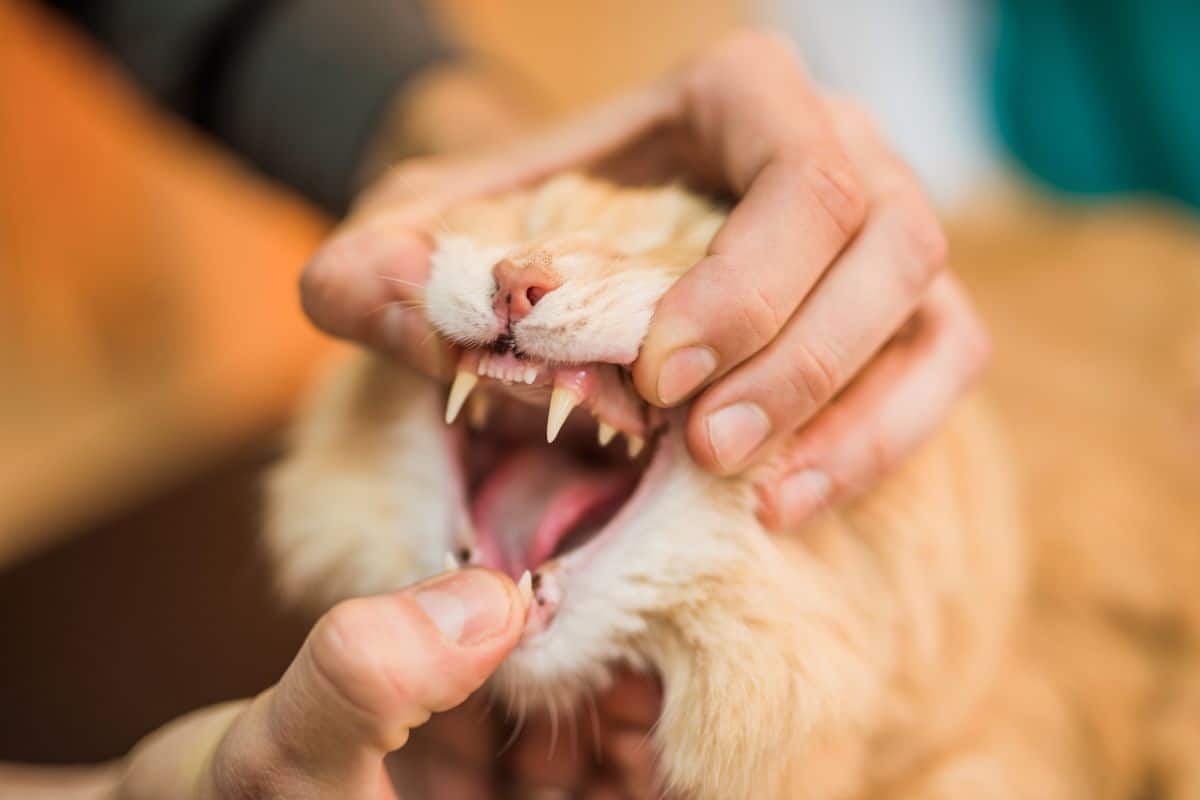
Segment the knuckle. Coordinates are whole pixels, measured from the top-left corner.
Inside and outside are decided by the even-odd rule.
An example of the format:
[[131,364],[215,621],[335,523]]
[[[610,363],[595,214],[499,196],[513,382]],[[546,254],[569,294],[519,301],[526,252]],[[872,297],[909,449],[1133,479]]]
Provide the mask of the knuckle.
[[741,62],[748,58],[776,61],[782,57],[792,61],[795,57],[795,48],[791,40],[779,32],[770,30],[749,28],[734,33],[717,46],[716,51],[717,59],[723,62],[727,59],[736,62]]
[[762,75],[777,75],[782,72],[799,70],[800,58],[792,41],[778,32],[755,29],[745,29],[727,36],[692,62],[682,75],[684,85],[693,96],[708,96],[721,90],[745,89],[746,82]]
[[363,698],[376,696],[387,691],[388,682],[377,656],[373,633],[379,629],[378,619],[370,605],[365,600],[354,599],[339,603],[322,618],[314,629],[310,645],[313,662],[336,694],[352,706],[361,708],[365,704]]
[[861,466],[859,476],[853,485],[845,487],[848,493],[857,494],[864,488],[885,476],[893,469],[900,459],[900,449],[895,441],[885,433],[879,432],[868,437],[867,442],[864,462]]
[[789,387],[797,405],[809,411],[824,405],[832,398],[842,383],[841,371],[834,357],[818,348],[806,347],[800,348],[792,370],[785,372]]
[[323,247],[304,268],[299,279],[299,291],[302,308],[311,321],[320,329],[332,335],[341,335],[339,317],[335,312],[345,288],[338,265],[342,257],[343,243],[337,238]]
[[849,135],[857,139],[878,138],[878,128],[873,114],[860,100],[844,95],[837,94],[826,96],[825,101],[830,113],[839,132],[845,135]]
[[959,341],[964,353],[968,367],[967,376],[968,380],[973,380],[979,376],[990,361],[993,353],[993,343],[990,333],[984,324],[976,318],[972,317],[969,323],[965,326]]
[[851,238],[861,226],[865,218],[867,205],[865,194],[858,181],[854,179],[848,169],[831,159],[807,158],[802,161],[799,171],[801,181],[826,214],[831,222],[845,239]]
[[887,217],[888,234],[897,263],[901,266],[900,277],[909,291],[915,294],[922,292],[945,266],[948,256],[948,243],[944,231],[931,211],[919,202],[908,201],[894,204]]
[[778,301],[773,299],[757,287],[749,287],[741,301],[737,303],[741,326],[744,330],[743,337],[756,351],[772,341],[790,315],[778,306]]

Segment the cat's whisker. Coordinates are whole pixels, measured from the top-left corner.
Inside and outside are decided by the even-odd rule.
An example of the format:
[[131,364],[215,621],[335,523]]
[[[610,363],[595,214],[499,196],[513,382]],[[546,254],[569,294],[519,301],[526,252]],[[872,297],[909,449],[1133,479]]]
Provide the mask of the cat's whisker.
[[593,692],[589,691],[584,695],[588,705],[592,736],[593,752],[594,757],[598,760],[603,757],[601,737],[602,739],[600,719]]
[[423,292],[426,288],[424,283],[417,282],[392,276],[377,273],[377,277],[382,280],[393,283],[409,286],[417,289]]
[[418,301],[402,300],[394,300],[380,305],[367,312],[363,317],[369,318],[392,306],[401,306],[405,311],[409,311],[424,308],[424,304]]
[[578,720],[575,712],[576,706],[573,702],[567,701],[566,712],[569,725],[568,729],[570,736],[570,755],[573,756],[579,752],[579,739]]
[[546,694],[546,699],[549,712],[551,731],[547,759],[552,760],[556,750],[559,730],[558,719],[558,710],[554,690],[549,690]]

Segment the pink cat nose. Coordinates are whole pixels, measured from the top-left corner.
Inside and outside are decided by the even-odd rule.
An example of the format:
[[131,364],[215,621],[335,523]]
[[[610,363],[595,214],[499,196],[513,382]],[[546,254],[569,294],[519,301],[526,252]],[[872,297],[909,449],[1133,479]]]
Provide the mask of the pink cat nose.
[[492,270],[497,287],[493,307],[498,317],[509,322],[516,322],[527,316],[535,305],[547,294],[560,286],[562,281],[544,268],[534,265],[520,266],[506,259],[497,263]]

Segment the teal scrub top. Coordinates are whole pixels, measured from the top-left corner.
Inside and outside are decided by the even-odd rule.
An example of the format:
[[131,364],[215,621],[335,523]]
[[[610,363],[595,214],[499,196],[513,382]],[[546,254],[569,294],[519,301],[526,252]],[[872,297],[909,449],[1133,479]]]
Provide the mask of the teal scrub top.
[[1200,0],[999,0],[992,91],[998,131],[1007,148],[1031,173],[1062,191],[1079,194],[1147,193],[1164,196],[1200,209]]

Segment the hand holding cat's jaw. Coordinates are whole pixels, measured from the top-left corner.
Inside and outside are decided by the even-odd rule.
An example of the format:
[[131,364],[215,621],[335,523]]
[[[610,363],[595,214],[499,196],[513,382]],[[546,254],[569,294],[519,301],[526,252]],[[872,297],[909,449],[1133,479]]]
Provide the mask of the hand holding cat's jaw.
[[[395,593],[343,602],[322,617],[279,682],[252,701],[222,706],[186,717],[144,741],[133,754],[119,796],[188,798],[297,797],[376,797],[387,780],[384,757],[407,744],[411,729],[425,724],[432,714],[460,706],[496,669],[522,636],[530,604],[527,582],[524,591],[502,575],[478,568],[440,575]],[[481,769],[481,793],[493,788]]]
[[[664,295],[633,370],[637,391],[651,405],[666,406],[694,399],[686,436],[696,463],[716,474],[738,473],[770,453],[784,452],[789,463],[826,481],[805,481],[806,492],[767,487],[763,517],[783,527],[800,524],[815,502],[831,501],[867,484],[929,434],[977,373],[986,353],[979,321],[961,291],[945,289],[946,241],[916,179],[884,142],[866,113],[852,104],[820,93],[809,81],[789,42],[751,31],[733,37],[699,56],[676,76],[496,155],[402,166],[373,190],[341,232],[307,267],[302,288],[306,309],[317,324],[335,335],[366,342],[447,381],[453,369],[421,313],[432,231],[445,211],[466,201],[535,183],[564,170],[600,166],[621,175],[632,168],[643,181],[683,170],[706,184],[718,184],[740,198],[705,258]],[[915,392],[917,379],[928,384],[929,401],[921,412],[895,412],[888,396]],[[902,326],[913,325],[924,346],[903,349],[904,359],[887,358]],[[873,399],[844,405],[836,401],[862,384]],[[664,157],[664,127],[682,143]],[[856,441],[862,430],[872,432],[869,445]]]

